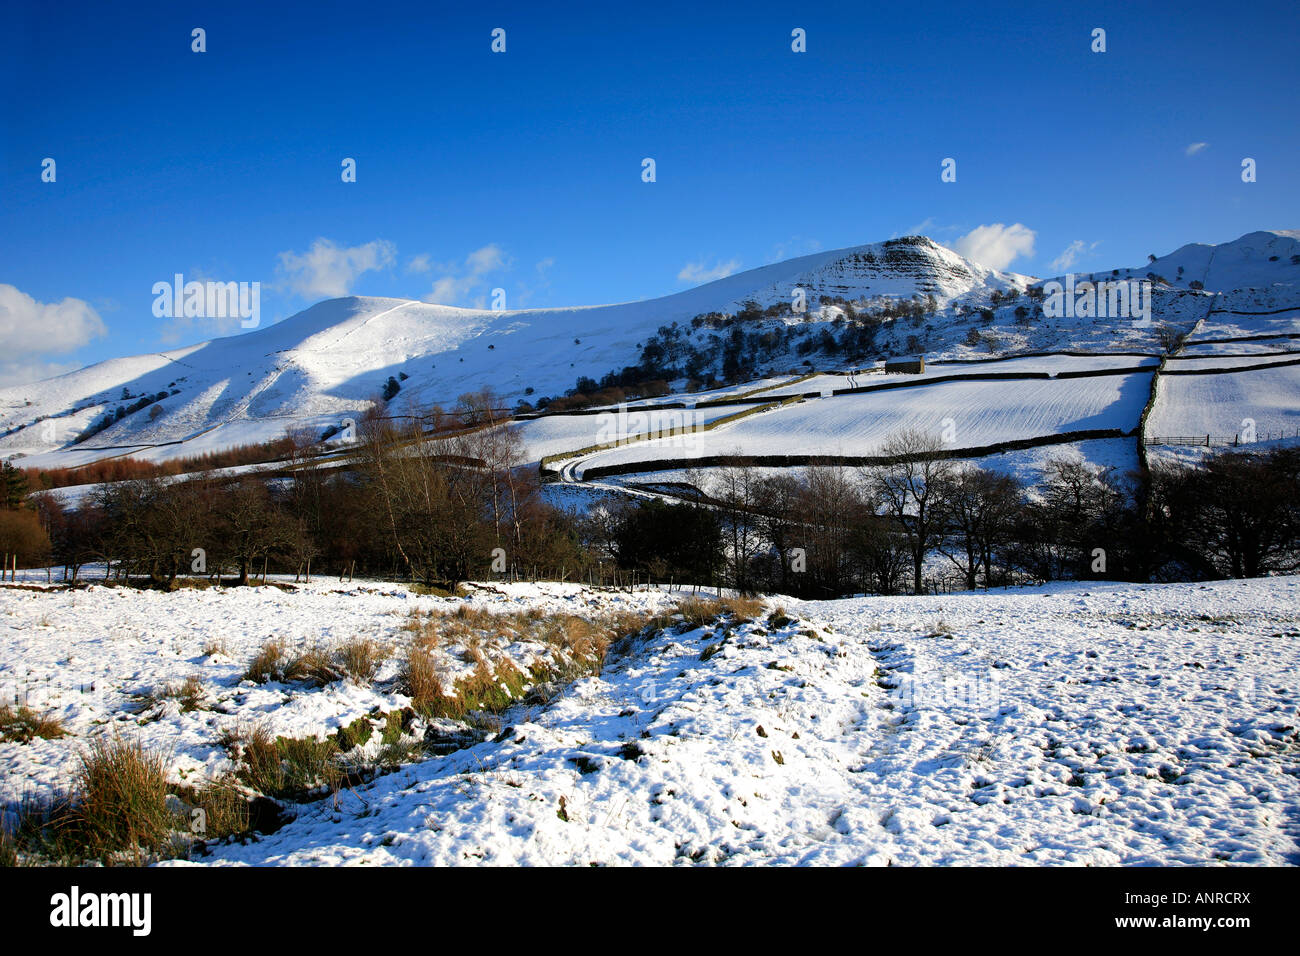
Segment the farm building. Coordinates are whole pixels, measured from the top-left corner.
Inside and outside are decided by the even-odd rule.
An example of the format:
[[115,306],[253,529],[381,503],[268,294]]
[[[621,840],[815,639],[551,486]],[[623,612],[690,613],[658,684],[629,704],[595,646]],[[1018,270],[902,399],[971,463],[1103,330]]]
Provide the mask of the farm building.
[[919,374],[924,372],[924,356],[910,356],[904,357],[886,358],[884,370],[886,374],[898,373]]

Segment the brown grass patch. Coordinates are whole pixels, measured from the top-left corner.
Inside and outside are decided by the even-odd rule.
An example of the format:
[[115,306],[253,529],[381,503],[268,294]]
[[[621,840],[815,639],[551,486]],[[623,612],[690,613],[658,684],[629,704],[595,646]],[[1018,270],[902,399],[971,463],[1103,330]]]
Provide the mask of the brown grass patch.
[[747,623],[752,621],[762,613],[765,604],[759,599],[754,598],[732,597],[717,599],[704,599],[692,597],[680,601],[676,608],[676,613],[681,614],[686,623],[696,628],[710,623],[721,617],[730,617],[734,623]]
[[69,733],[58,717],[48,713],[43,714],[24,705],[13,707],[4,704],[0,709],[0,741],[27,744],[36,738],[55,739],[65,736]]
[[145,709],[150,708],[170,698],[178,702],[183,713],[187,713],[202,709],[207,696],[200,675],[190,675],[180,682],[166,684],[145,697]]
[[260,650],[250,663],[242,678],[257,683],[264,683],[281,678],[285,662],[285,648],[280,640],[272,639],[263,644]]
[[248,833],[251,828],[251,812],[249,802],[238,780],[232,777],[224,777],[208,782],[197,788],[181,788],[176,792],[190,807],[202,810],[202,815],[197,816],[192,813],[186,823],[195,838],[203,840],[218,840],[226,837]]
[[[615,612],[595,617],[547,612],[539,608],[515,612],[495,613],[463,604],[451,612],[414,612],[404,628],[412,634],[403,662],[400,685],[420,713],[461,719],[474,712],[498,713],[525,697],[530,687],[541,682],[565,682],[600,671],[611,643],[623,636],[641,631],[646,625],[645,616],[634,612]],[[464,647],[463,657],[476,665],[472,673],[457,680],[453,688],[445,688],[434,665],[440,648]],[[490,651],[516,641],[542,644],[553,651],[548,658],[537,659],[525,673],[517,662],[491,659]]]
[[[94,861],[108,865],[139,865],[186,854],[195,839],[217,839],[250,831],[250,804],[238,782],[225,777],[199,787],[172,787],[166,781],[167,757],[118,738],[98,738],[82,753],[72,792],[40,801],[25,800],[8,815],[6,828],[0,834],[0,865],[45,865],[78,866]],[[204,811],[194,815],[193,807]]]
[[381,643],[365,638],[354,638],[333,649],[316,646],[289,657],[283,644],[277,640],[267,641],[250,663],[242,678],[259,683],[270,681],[302,682],[314,686],[323,686],[348,677],[359,683],[368,683],[373,680],[380,666],[389,654],[389,649]]
[[373,680],[381,664],[389,656],[389,648],[368,638],[355,638],[341,645],[336,652],[337,663],[344,674],[358,684],[368,684]]
[[315,686],[323,686],[341,679],[343,675],[343,671],[329,651],[320,647],[313,647],[292,658],[283,669],[282,679],[286,681],[302,682]]
[[322,788],[336,789],[343,775],[336,758],[340,747],[335,739],[311,737],[301,738],[273,737],[264,726],[257,726],[235,738],[232,748],[241,765],[236,775],[241,782],[269,797],[302,797]]
[[138,863],[142,852],[157,854],[168,846],[177,821],[167,806],[166,758],[159,754],[145,751],[139,742],[101,738],[94,741],[82,756],[77,778],[78,798],[75,802],[71,821],[79,833],[87,858],[108,859],[120,853],[132,853]]
[[[462,720],[475,713],[497,714],[526,698],[531,687],[544,683],[561,683],[600,672],[612,644],[626,637],[680,624],[697,627],[726,617],[734,624],[752,621],[764,608],[761,600],[743,598],[705,599],[687,598],[673,609],[648,617],[643,612],[617,611],[593,617],[547,612],[537,607],[524,611],[497,613],[463,604],[452,611],[413,612],[403,627],[411,636],[402,660],[399,687],[420,714]],[[517,662],[496,658],[493,650],[514,642],[531,642],[551,648],[551,655],[538,658],[525,673]],[[437,672],[438,652],[463,647],[462,657],[475,667],[448,689]]]
[[426,715],[433,714],[440,706],[444,696],[441,682],[438,676],[433,653],[430,649],[420,644],[411,644],[403,661],[399,684],[402,692],[411,698],[412,704],[417,711]]

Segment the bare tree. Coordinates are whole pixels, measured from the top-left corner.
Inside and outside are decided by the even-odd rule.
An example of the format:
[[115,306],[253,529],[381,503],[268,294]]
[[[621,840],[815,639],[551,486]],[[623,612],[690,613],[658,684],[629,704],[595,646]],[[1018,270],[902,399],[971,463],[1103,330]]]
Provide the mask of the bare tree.
[[990,473],[975,465],[955,471],[950,480],[944,516],[948,536],[940,540],[939,550],[962,572],[967,590],[976,589],[978,576],[983,572],[986,588],[991,574],[994,552],[1007,535],[1021,500],[1020,488],[1015,480],[1005,475]]
[[803,485],[793,474],[780,474],[765,477],[757,481],[755,492],[755,504],[759,513],[758,524],[759,532],[775,553],[778,570],[774,583],[782,593],[793,593],[796,589],[792,586],[791,553],[796,544],[799,530],[795,522],[795,514]]
[[868,476],[884,511],[904,529],[912,558],[914,594],[924,594],[923,575],[924,561],[939,539],[943,526],[943,514],[954,470],[952,461],[943,457],[944,446],[939,437],[914,430],[905,430],[890,436],[882,446],[882,456],[892,459],[891,463],[871,469]]
[[797,502],[795,516],[802,538],[807,566],[809,593],[827,596],[843,594],[852,577],[852,561],[850,543],[855,528],[860,528],[874,511],[857,483],[841,468],[826,466],[809,467]]
[[466,578],[473,569],[487,569],[491,560],[493,525],[487,519],[500,504],[493,492],[494,481],[481,458],[469,453],[481,448],[455,436],[426,436],[417,417],[400,426],[372,412],[363,417],[360,431],[363,463],[377,491],[382,515],[391,541],[410,577],[427,583],[449,585]]
[[711,490],[722,519],[726,553],[725,557],[727,572],[734,588],[744,594],[753,591],[752,564],[762,545],[756,511],[758,492],[758,484],[754,469],[749,466],[731,463],[716,470]]
[[500,398],[489,387],[459,396],[457,408],[463,430],[445,440],[447,454],[473,462],[481,467],[482,489],[490,508],[495,544],[513,555],[521,549],[523,536],[522,516],[532,503],[529,499],[537,493],[536,483],[521,474],[524,461],[524,450],[517,426],[511,424]]
[[1294,573],[1300,569],[1300,450],[1281,448],[1264,453],[1223,452],[1208,459],[1200,469],[1167,466],[1153,470],[1154,499],[1167,547],[1177,559],[1191,566],[1200,577],[1251,577],[1274,573]]
[[220,503],[219,534],[223,552],[233,560],[238,568],[240,585],[248,585],[252,570],[259,559],[266,560],[273,553],[284,549],[290,538],[290,525],[284,510],[277,506],[265,484],[256,478],[246,478],[233,484],[224,494]]

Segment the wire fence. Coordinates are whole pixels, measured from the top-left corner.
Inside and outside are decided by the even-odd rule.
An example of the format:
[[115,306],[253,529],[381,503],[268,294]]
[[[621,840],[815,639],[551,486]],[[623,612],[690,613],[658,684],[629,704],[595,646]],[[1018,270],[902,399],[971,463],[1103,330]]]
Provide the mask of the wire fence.
[[1300,428],[1287,435],[1284,429],[1275,433],[1271,431],[1256,432],[1252,438],[1243,439],[1240,433],[1228,436],[1217,436],[1209,434],[1194,436],[1148,436],[1143,439],[1143,443],[1148,446],[1160,445],[1169,446],[1212,447],[1233,447],[1290,438],[1300,438]]

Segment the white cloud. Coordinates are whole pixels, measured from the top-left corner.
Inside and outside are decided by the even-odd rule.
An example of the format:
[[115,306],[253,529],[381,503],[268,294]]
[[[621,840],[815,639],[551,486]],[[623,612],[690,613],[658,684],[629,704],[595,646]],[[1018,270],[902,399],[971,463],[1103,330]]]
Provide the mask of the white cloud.
[[506,266],[505,257],[500,247],[494,243],[471,252],[467,258],[466,263],[472,274],[481,275]]
[[42,357],[70,352],[105,334],[108,330],[96,310],[84,300],[68,297],[57,303],[41,303],[11,285],[0,283],[0,352],[6,356],[0,367],[0,379],[12,383],[35,380],[69,370],[69,366],[49,364]]
[[347,296],[359,276],[366,272],[389,267],[396,258],[396,246],[385,240],[376,240],[359,246],[344,248],[327,239],[317,238],[307,252],[300,254],[291,251],[279,253],[278,271],[289,288],[294,292],[306,298]]
[[997,270],[1006,269],[1014,259],[1023,256],[1033,256],[1036,232],[1019,223],[1008,226],[1001,223],[989,225],[981,225],[954,241],[950,247],[959,254],[985,267]]
[[410,259],[406,267],[406,272],[425,273],[430,271],[432,267],[432,263],[428,254],[422,253]]
[[27,361],[0,361],[0,387],[22,385],[42,381],[83,367],[83,363],[68,363],[52,362],[36,359]]
[[1196,142],[1188,145],[1185,149],[1185,155],[1190,156],[1194,155],[1207,148],[1209,144],[1206,142]]
[[[174,345],[183,341],[193,342],[233,334],[241,330],[242,318],[237,314],[226,316],[186,316],[182,314],[169,317],[160,325],[159,340],[166,345]],[[228,281],[227,277],[213,274],[202,268],[192,268],[184,272],[185,283],[192,281],[203,283]]]
[[529,304],[536,293],[550,291],[551,283],[549,273],[555,264],[555,258],[547,256],[536,262],[534,266],[537,278],[536,286],[522,282],[518,282],[514,300],[515,307],[524,308]]
[[1052,268],[1061,272],[1068,271],[1086,253],[1090,253],[1097,248],[1098,243],[1094,242],[1090,244],[1082,240],[1075,239],[1050,264]]
[[449,305],[461,305],[468,304],[481,308],[486,305],[486,297],[481,294],[470,300],[469,295],[485,284],[484,279],[488,274],[510,268],[510,260],[496,243],[491,243],[470,253],[462,263],[435,265],[429,267],[445,274],[434,281],[431,292],[423,298],[426,302]]
[[681,270],[677,277],[679,281],[694,283],[700,283],[712,281],[731,275],[739,269],[741,264],[739,259],[733,259],[724,263],[719,261],[711,268],[707,268],[703,261],[686,264]]

